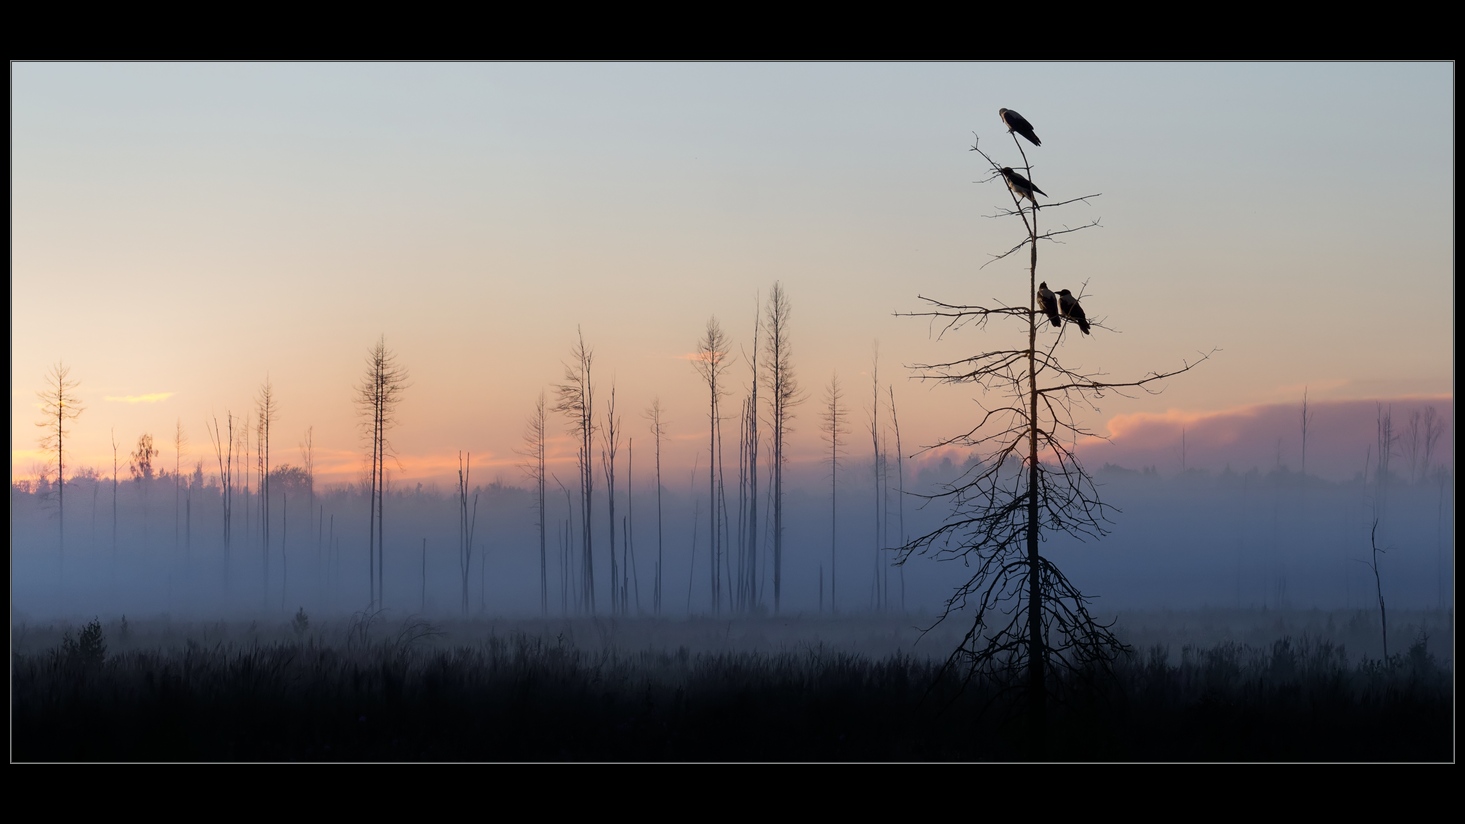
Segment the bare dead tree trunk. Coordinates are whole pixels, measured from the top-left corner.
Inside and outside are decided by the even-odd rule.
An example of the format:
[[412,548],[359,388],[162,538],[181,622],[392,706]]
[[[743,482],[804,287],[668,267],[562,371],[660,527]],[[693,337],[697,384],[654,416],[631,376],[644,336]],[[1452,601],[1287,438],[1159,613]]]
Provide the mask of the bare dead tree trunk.
[[[461,608],[465,617],[469,611],[469,585],[471,565],[471,553],[476,522],[476,510],[479,497],[478,493],[474,492],[472,514],[470,518],[467,498],[470,487],[471,453],[465,458],[460,452],[458,495],[459,511],[461,593]],[[543,491],[541,478],[540,496],[541,532],[541,565],[543,568]],[[542,394],[539,407],[542,421],[543,403]],[[543,593],[543,576],[540,587]]]
[[[58,565],[59,575],[64,584],[64,495],[65,485],[64,462],[64,445],[67,433],[67,422],[75,420],[85,409],[74,392],[80,383],[69,378],[69,368],[59,361],[49,372],[45,380],[45,389],[37,393],[40,400],[43,417],[37,424],[45,433],[40,440],[40,446],[43,451],[55,450],[56,488],[58,507]],[[114,515],[114,548],[115,544],[115,519]]]
[[719,459],[720,398],[727,393],[721,382],[727,350],[727,340],[715,316],[708,320],[704,337],[697,343],[697,355],[693,365],[707,384],[709,393],[709,510],[711,523],[709,549],[710,610],[715,614],[720,610],[719,596],[721,589],[719,578],[721,566],[719,562],[717,488]]
[[752,355],[749,360],[750,372],[750,394],[747,416],[748,441],[747,446],[748,481],[748,521],[746,553],[747,561],[747,609],[756,612],[761,600],[758,515],[758,456],[759,452],[758,415],[759,363],[758,346],[762,333],[762,316],[755,303],[755,326],[752,348]]
[[661,615],[663,600],[662,576],[663,566],[663,523],[660,448],[661,440],[664,430],[661,418],[661,406],[657,396],[646,414],[651,422],[651,429],[655,442],[656,482],[658,523],[658,550],[655,568],[656,578],[653,594],[653,610],[656,615]]
[[[636,569],[636,561],[633,542],[634,534],[633,504],[634,496],[633,453],[634,438],[628,438],[627,467],[627,514],[625,522],[625,537],[623,554],[629,554],[629,571],[631,578],[637,612],[641,615],[641,605],[639,599],[639,575]],[[622,565],[623,571],[627,569],[628,565],[624,561]]]
[[846,427],[848,410],[840,404],[844,395],[835,372],[826,389],[822,414],[821,430],[830,447],[831,515],[831,557],[829,583],[830,604],[831,612],[837,613],[837,532],[837,476],[842,436],[849,433]]
[[870,430],[872,441],[872,458],[874,501],[873,512],[875,521],[873,537],[875,550],[872,585],[872,606],[877,611],[884,610],[881,602],[879,585],[882,519],[880,493],[882,469],[879,441],[878,410],[879,406],[878,379],[878,340],[873,346],[872,367],[872,399]]
[[[1039,232],[1035,195],[1044,194],[1024,176],[996,162],[975,143],[971,148],[991,164],[993,181],[1005,180],[1014,207],[1004,214],[1022,219],[1025,230],[1023,241],[992,259],[995,263],[1028,247],[1028,306],[999,301],[996,306],[950,304],[922,297],[934,308],[910,315],[928,317],[948,331],[965,327],[984,328],[991,319],[1025,326],[1026,349],[999,346],[973,356],[915,367],[920,378],[954,384],[973,384],[1007,398],[986,411],[972,428],[927,448],[955,446],[978,450],[975,461],[947,489],[926,498],[950,500],[953,513],[946,523],[905,543],[899,551],[902,563],[914,553],[961,560],[975,571],[949,598],[942,619],[970,608],[971,625],[947,664],[967,663],[966,676],[1024,688],[1031,755],[1040,760],[1046,753],[1047,689],[1065,687],[1057,674],[1078,680],[1108,669],[1125,648],[1107,625],[1092,618],[1085,597],[1039,550],[1041,527],[1079,537],[1103,538],[1108,520],[1093,480],[1079,462],[1070,445],[1091,433],[1073,419],[1073,406],[1125,388],[1142,388],[1190,370],[1210,355],[1166,373],[1152,372],[1135,381],[1113,383],[1064,367],[1055,354],[1066,325],[1076,325],[1087,335],[1091,325],[1069,289],[1053,292],[1037,278],[1037,242],[1099,224]],[[1044,301],[1044,326],[1060,327],[1052,343],[1038,349],[1038,300]],[[1096,194],[1042,205],[1044,209],[1084,201]]]
[[1379,519],[1375,516],[1370,535],[1372,554],[1370,565],[1375,578],[1377,598],[1381,621],[1381,634],[1383,646],[1383,660],[1387,663],[1388,659],[1387,644],[1387,626],[1385,602],[1381,587],[1381,579],[1377,557],[1385,551],[1378,546],[1376,536]]
[[269,572],[270,540],[270,429],[278,414],[278,408],[273,399],[272,384],[268,377],[260,389],[257,400],[258,406],[259,448],[262,471],[260,477],[260,510],[262,529],[263,572],[264,576],[264,592],[267,598]]
[[581,610],[593,614],[596,606],[595,602],[591,521],[593,482],[592,446],[595,429],[593,413],[593,387],[591,381],[593,353],[584,346],[583,334],[577,331],[577,343],[572,352],[573,364],[566,364],[565,383],[556,386],[557,401],[555,411],[566,415],[572,422],[571,430],[579,440],[579,458],[582,516],[582,588],[580,594]]
[[[227,432],[221,432],[215,415],[212,428],[209,432],[215,450],[219,468],[221,489],[223,540],[223,575],[224,591],[228,593],[230,586],[232,489],[232,456],[235,443],[233,429],[232,413],[226,411]],[[116,446],[114,437],[114,547],[115,545],[115,526]]]
[[773,436],[774,594],[775,614],[780,612],[783,550],[783,468],[787,461],[785,451],[788,436],[791,432],[792,409],[803,400],[792,365],[790,330],[791,303],[780,282],[775,282],[771,289],[765,312],[767,347],[765,351],[765,374],[771,393]]
[[[900,544],[904,545],[908,539],[904,527],[904,505],[905,495],[904,486],[903,457],[898,419],[893,391],[893,386],[888,386],[890,398],[890,407],[892,423],[896,440],[898,491],[898,532]],[[901,601],[900,599],[901,613],[905,612],[904,564],[898,565]]]
[[542,390],[537,399],[535,409],[528,421],[524,435],[525,447],[520,453],[526,460],[522,466],[532,483],[536,497],[536,508],[540,550],[540,588],[542,617],[548,615],[546,490],[546,477],[545,460],[547,428],[545,395]]
[[618,592],[621,584],[618,561],[616,556],[615,527],[615,461],[619,443],[619,420],[615,414],[615,387],[612,383],[607,409],[605,426],[602,432],[602,447],[601,451],[602,467],[607,483],[608,498],[609,536],[608,553],[610,570],[608,583],[610,589],[612,614],[624,611],[623,592]]
[[357,389],[356,402],[363,431],[370,439],[369,528],[369,579],[372,589],[369,605],[373,609],[380,609],[384,604],[384,520],[383,513],[386,481],[385,460],[392,448],[384,433],[396,422],[396,409],[407,386],[407,371],[398,363],[396,354],[386,348],[384,334],[368,352],[367,369]]

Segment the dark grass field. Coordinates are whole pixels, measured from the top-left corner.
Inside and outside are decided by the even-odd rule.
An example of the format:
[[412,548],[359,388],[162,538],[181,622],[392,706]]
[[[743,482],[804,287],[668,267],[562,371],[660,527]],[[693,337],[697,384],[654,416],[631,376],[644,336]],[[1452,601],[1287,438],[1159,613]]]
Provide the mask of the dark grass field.
[[[12,627],[12,760],[18,762],[310,762],[947,762],[1031,760],[1023,704],[988,683],[968,683],[941,667],[951,639],[942,627],[913,646],[919,621],[880,615],[847,619],[595,620],[436,623],[357,616],[326,625],[151,621]],[[1133,652],[1099,686],[1055,685],[1064,700],[1052,704],[1044,758],[1061,761],[1359,761],[1448,762],[1454,759],[1453,670],[1422,628],[1388,657],[1357,656],[1325,633],[1310,634],[1305,615],[1277,624],[1287,632],[1267,643],[1252,638],[1175,646],[1166,639],[1179,623],[1174,614],[1153,618],[1147,636],[1140,618],[1131,619]],[[1191,614],[1197,629],[1222,619]],[[1332,626],[1345,633],[1350,619],[1343,615]]]

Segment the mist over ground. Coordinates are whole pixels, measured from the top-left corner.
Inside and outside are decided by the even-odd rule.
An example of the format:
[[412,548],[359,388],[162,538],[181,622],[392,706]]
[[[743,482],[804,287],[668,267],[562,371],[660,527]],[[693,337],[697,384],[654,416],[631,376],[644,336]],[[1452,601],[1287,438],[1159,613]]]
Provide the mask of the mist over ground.
[[[1166,473],[1107,466],[1094,473],[1112,522],[1104,540],[1084,542],[1045,531],[1043,551],[1090,597],[1097,616],[1121,610],[1375,608],[1379,583],[1389,608],[1447,608],[1453,605],[1453,476],[1440,472],[1424,478],[1332,482],[1286,470]],[[366,496],[350,486],[315,492],[278,478],[272,496],[268,552],[263,541],[258,502],[235,489],[230,547],[224,550],[221,496],[216,482],[199,474],[175,489],[172,479],[117,483],[115,528],[111,478],[77,478],[66,485],[63,551],[55,490],[16,484],[11,489],[12,619],[33,621],[170,615],[182,619],[351,614],[369,601]],[[969,570],[960,563],[913,556],[904,566],[892,566],[892,546],[937,526],[951,514],[944,500],[922,501],[960,469],[947,463],[908,480],[903,512],[895,478],[877,492],[870,463],[851,462],[839,473],[838,506],[832,514],[828,479],[787,488],[781,614],[856,613],[880,609],[934,615]],[[533,493],[498,482],[475,489],[477,511],[472,556],[461,571],[457,491],[421,486],[389,488],[385,506],[385,606],[397,615],[462,618],[465,576],[469,616],[540,617],[541,557]],[[632,613],[653,614],[657,556],[662,558],[663,616],[712,615],[708,488],[663,478],[659,535],[656,490],[638,476],[634,500],[617,491],[615,550],[628,572],[623,579]],[[548,616],[578,615],[580,512],[568,515],[566,494],[551,488],[544,562]],[[591,511],[596,614],[610,615],[608,506],[602,486]],[[730,524],[723,538],[723,588],[731,587],[738,543],[736,487],[729,483]],[[773,612],[771,527],[765,525],[759,544],[764,610]],[[1370,539],[1377,515],[1378,576],[1376,584]]]

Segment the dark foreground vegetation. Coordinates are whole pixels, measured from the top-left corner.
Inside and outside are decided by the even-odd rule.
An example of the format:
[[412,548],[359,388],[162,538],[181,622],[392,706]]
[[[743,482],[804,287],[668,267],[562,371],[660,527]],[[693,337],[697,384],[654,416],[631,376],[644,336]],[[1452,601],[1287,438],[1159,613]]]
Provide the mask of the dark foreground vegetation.
[[[358,615],[332,634],[313,627],[302,610],[293,622],[271,632],[221,624],[140,629],[122,621],[76,627],[14,628],[12,663],[12,759],[20,761],[1027,761],[1020,700],[1009,703],[988,684],[963,684],[934,658],[899,651],[875,653],[767,638],[775,652],[725,646],[693,652],[686,644],[634,649],[601,622],[492,629],[469,642],[464,631],[411,618],[394,623]],[[1453,760],[1453,673],[1422,633],[1402,654],[1350,663],[1343,647],[1325,639],[1288,636],[1267,644],[1228,642],[1176,650],[1157,644],[1134,651],[1107,683],[1072,691],[1052,709],[1048,758],[1073,761],[1443,761]],[[733,633],[731,621],[699,624],[702,630]]]

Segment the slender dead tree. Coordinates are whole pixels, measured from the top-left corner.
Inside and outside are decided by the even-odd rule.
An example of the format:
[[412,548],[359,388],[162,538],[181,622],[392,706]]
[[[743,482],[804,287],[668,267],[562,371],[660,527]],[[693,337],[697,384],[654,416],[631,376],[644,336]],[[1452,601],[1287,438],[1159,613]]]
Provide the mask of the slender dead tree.
[[1301,473],[1305,479],[1306,473],[1306,462],[1308,429],[1311,421],[1315,413],[1311,413],[1309,410],[1307,386],[1305,387],[1301,413]]
[[580,495],[582,514],[581,545],[582,582],[580,596],[580,610],[593,614],[596,608],[594,586],[591,516],[594,479],[592,455],[593,437],[596,430],[594,422],[592,371],[594,353],[584,345],[583,333],[577,328],[577,342],[572,351],[572,362],[565,364],[565,382],[555,387],[557,399],[554,411],[565,415],[571,421],[571,432],[578,440],[578,463],[580,474]]
[[705,334],[698,342],[693,366],[708,386],[709,396],[709,513],[712,522],[710,532],[710,567],[711,608],[714,614],[719,611],[721,583],[719,579],[720,564],[717,519],[717,483],[718,449],[720,422],[720,399],[728,393],[721,383],[728,344],[725,334],[715,316],[707,322]]
[[608,550],[610,569],[609,578],[612,614],[624,611],[624,594],[621,590],[620,566],[617,562],[615,536],[616,527],[615,516],[615,463],[619,442],[619,419],[615,413],[615,387],[612,381],[606,414],[606,421],[602,433],[601,462],[607,485],[609,528],[609,539]]
[[747,358],[750,371],[747,410],[745,414],[748,505],[746,516],[747,522],[743,552],[745,559],[745,609],[751,612],[758,608],[760,596],[760,583],[758,512],[758,457],[759,453],[758,412],[759,364],[758,347],[762,334],[762,315],[755,299],[754,315],[755,323],[751,356]]
[[1381,623],[1381,635],[1383,647],[1383,661],[1388,662],[1387,641],[1387,627],[1385,601],[1382,591],[1379,564],[1379,555],[1386,551],[1379,546],[1377,540],[1377,532],[1379,519],[1375,515],[1370,532],[1371,560],[1367,564],[1371,569],[1375,577],[1377,601],[1380,613]]
[[356,389],[355,399],[362,432],[369,442],[369,580],[371,591],[368,603],[373,608],[380,608],[384,603],[384,553],[383,510],[386,483],[385,460],[394,453],[385,433],[397,422],[396,411],[407,385],[408,372],[397,362],[397,355],[385,346],[385,339],[383,334],[369,351],[366,359],[367,369]]
[[[633,503],[634,496],[633,453],[634,438],[627,438],[627,514],[623,522],[625,537],[623,544],[622,582],[623,598],[630,598],[625,578],[628,573],[631,580],[638,615],[643,612],[639,598],[639,574],[635,567]],[[629,602],[627,602],[624,612],[628,612]],[[629,565],[625,560],[629,554]]]
[[322,555],[324,538],[324,508],[323,504],[317,509],[316,497],[314,493],[313,434],[313,425],[305,431],[303,439],[298,445],[300,450],[306,486],[307,500],[307,537],[310,520],[318,518],[316,565],[317,589],[321,586],[322,577],[324,570]]
[[1392,425],[1392,405],[1385,408],[1382,403],[1377,403],[1377,412],[1376,429],[1377,457],[1375,471],[1376,476],[1375,497],[1375,520],[1382,520],[1386,512],[1387,494],[1391,479],[1391,465],[1398,441],[1398,437]]
[[[896,443],[898,494],[898,535],[902,546],[908,539],[904,527],[904,503],[905,499],[903,463],[903,453],[893,390],[893,386],[886,386],[889,392],[891,420]],[[901,605],[901,611],[905,612],[904,566],[899,566]]]
[[546,465],[547,411],[545,395],[542,390],[537,399],[535,408],[527,422],[524,435],[524,448],[518,453],[526,459],[521,467],[533,485],[539,537],[540,557],[540,588],[542,617],[548,615],[546,489]]
[[115,436],[115,427],[111,432],[111,443],[114,455],[114,468],[112,486],[112,559],[114,571],[116,563],[117,551],[118,513],[118,446]]
[[552,478],[565,494],[568,515],[562,525],[560,545],[561,571],[561,597],[562,615],[568,615],[570,603],[580,603],[574,596],[572,567],[571,540],[573,533],[573,505],[569,489],[556,476],[552,474]]
[[65,479],[64,470],[65,440],[69,431],[68,423],[75,420],[86,408],[81,405],[75,390],[79,386],[79,382],[69,377],[70,368],[59,362],[50,369],[46,378],[45,389],[37,393],[40,400],[43,417],[36,425],[45,431],[40,440],[40,448],[50,454],[54,453],[54,462],[56,482],[54,486],[58,503],[58,564],[64,579],[64,501]]
[[249,418],[247,414],[241,414],[241,421],[240,434],[241,442],[240,451],[244,473],[244,480],[243,497],[245,506],[244,521],[246,527],[245,542],[249,542],[251,538],[251,531],[253,522],[250,515],[251,491],[251,464],[249,446]]
[[[1024,160],[1028,179],[1014,174],[974,144],[971,148],[989,162],[994,180],[1005,180],[1012,207],[999,213],[1022,221],[1024,240],[988,263],[1000,261],[1025,248],[1029,251],[1026,290],[1010,289],[1024,299],[1013,304],[995,298],[992,305],[952,304],[921,297],[930,307],[907,315],[923,317],[942,334],[960,328],[985,329],[991,320],[1016,323],[1025,335],[1026,345],[994,347],[956,360],[915,365],[917,377],[945,384],[976,385],[982,398],[1001,397],[964,431],[926,448],[954,446],[974,450],[977,458],[954,480],[925,499],[948,502],[953,513],[944,524],[903,544],[898,553],[899,564],[918,554],[963,562],[974,570],[949,598],[938,622],[972,607],[966,636],[947,660],[947,668],[963,664],[967,679],[982,677],[999,687],[1001,696],[1025,695],[1031,753],[1040,759],[1046,751],[1048,692],[1080,685],[1109,671],[1114,659],[1126,649],[1109,627],[1089,613],[1088,600],[1039,549],[1044,532],[1096,539],[1106,535],[1109,511],[1073,448],[1079,438],[1094,435],[1073,414],[1077,406],[1093,407],[1093,399],[1140,389],[1154,393],[1153,385],[1191,369],[1210,355],[1167,372],[1151,372],[1136,380],[1118,383],[1065,365],[1056,354],[1063,343],[1071,326],[1105,328],[1102,323],[1079,314],[1072,294],[1064,290],[1063,315],[1056,329],[1038,303],[1037,243],[1099,224],[1045,231],[1039,229],[1037,203],[1025,208],[1021,200],[1039,193]],[[1049,209],[1087,200],[1090,196],[1042,205]]]
[[661,468],[661,440],[665,433],[659,397],[656,397],[644,415],[650,420],[650,429],[654,437],[655,450],[658,527],[658,550],[655,568],[656,578],[653,593],[653,607],[655,615],[661,615],[662,606],[663,526]]
[[883,510],[880,493],[882,482],[883,466],[879,435],[878,413],[880,404],[879,395],[878,370],[879,346],[877,339],[872,346],[872,401],[869,430],[872,438],[872,462],[874,501],[872,509],[874,517],[874,565],[872,569],[872,605],[877,611],[883,609],[880,599],[880,589],[881,555],[884,544],[882,540]]
[[[226,593],[229,588],[229,579],[231,544],[232,482],[232,461],[234,445],[233,420],[231,412],[226,411],[227,431],[221,431],[215,414],[211,430],[206,422],[206,429],[214,446],[218,463],[221,488],[224,586]],[[115,456],[114,458],[114,479],[115,477]]]
[[836,373],[833,373],[825,392],[821,417],[821,431],[830,448],[831,512],[831,555],[829,588],[831,611],[837,613],[837,476],[843,436],[849,434],[847,427],[848,409],[842,405],[843,393]]
[[262,529],[263,587],[263,596],[267,600],[270,554],[270,462],[271,426],[278,416],[278,406],[274,399],[272,384],[268,376],[257,394],[258,446],[261,464],[260,485],[260,501],[259,505]]
[[186,436],[181,422],[181,418],[177,418],[175,424],[175,471],[174,476],[175,498],[175,540],[174,553],[178,552],[181,542],[180,526],[182,485],[181,480],[181,454],[187,442]]
[[791,303],[780,282],[774,282],[766,304],[764,325],[766,337],[764,375],[770,395],[770,415],[772,428],[773,516],[774,613],[778,614],[781,604],[782,563],[783,555],[783,469],[787,462],[786,449],[788,435],[792,432],[793,408],[804,400],[793,370],[790,337]]
[[148,508],[150,489],[155,477],[152,461],[160,454],[154,445],[154,440],[151,434],[145,433],[139,436],[137,448],[130,456],[129,471],[135,486],[143,493],[143,515],[144,535],[145,539],[148,532]]
[[460,539],[459,544],[459,552],[461,583],[461,608],[465,617],[469,611],[469,586],[473,537],[476,526],[476,512],[479,496],[476,490],[473,496],[473,504],[471,516],[468,505],[468,493],[470,489],[471,453],[466,456],[460,451],[459,456],[458,494],[458,515]]

